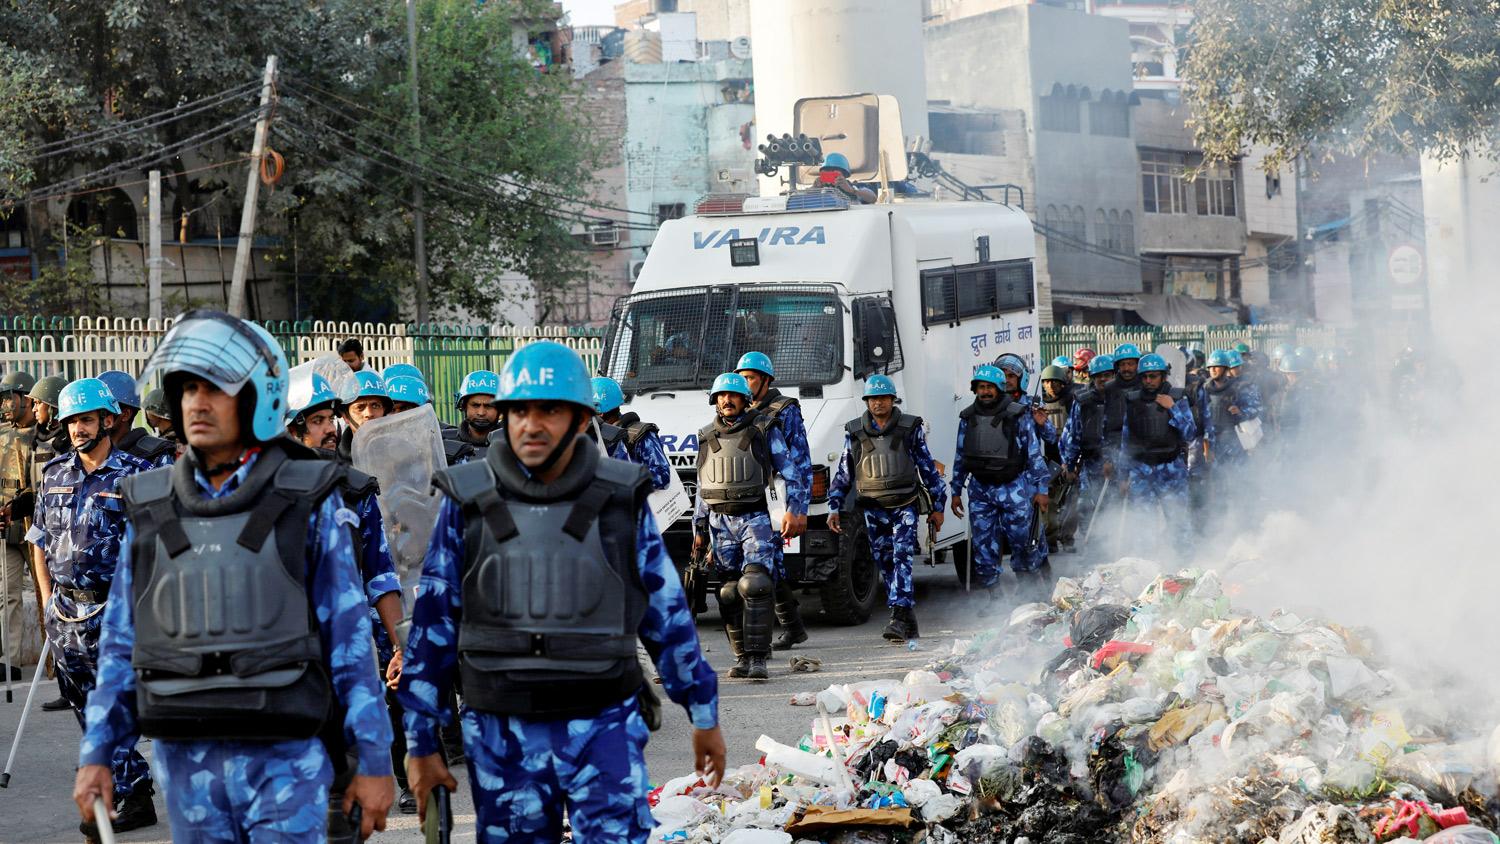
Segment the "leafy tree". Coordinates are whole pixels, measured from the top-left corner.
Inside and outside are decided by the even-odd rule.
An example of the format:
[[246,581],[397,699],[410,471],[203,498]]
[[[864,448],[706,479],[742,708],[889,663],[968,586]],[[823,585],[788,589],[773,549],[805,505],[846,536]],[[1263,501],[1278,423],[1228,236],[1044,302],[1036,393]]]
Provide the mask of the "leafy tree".
[[1196,0],[1188,54],[1182,70],[1186,97],[1195,113],[1197,141],[1210,158],[1235,156],[1254,143],[1272,148],[1272,167],[1315,148],[1362,156],[1385,152],[1453,157],[1476,148],[1495,154],[1500,131],[1500,0]]

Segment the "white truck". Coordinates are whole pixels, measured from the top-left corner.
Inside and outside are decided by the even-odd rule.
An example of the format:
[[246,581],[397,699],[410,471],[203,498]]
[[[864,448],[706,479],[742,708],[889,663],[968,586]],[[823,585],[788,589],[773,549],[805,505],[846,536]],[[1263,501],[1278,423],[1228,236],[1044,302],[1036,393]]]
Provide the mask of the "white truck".
[[[881,583],[859,519],[846,520],[842,536],[826,529],[827,492],[843,446],[845,423],[863,412],[862,379],[873,373],[889,374],[898,386],[902,410],[923,417],[930,448],[946,478],[954,455],[958,414],[971,400],[969,386],[973,370],[1007,352],[1019,354],[1037,372],[1039,349],[1032,223],[1022,209],[995,202],[906,199],[853,205],[831,188],[815,189],[774,197],[706,197],[691,215],[662,225],[630,295],[617,301],[606,336],[600,370],[622,384],[628,410],[659,426],[666,451],[690,492],[694,490],[698,431],[714,417],[705,392],[717,374],[732,370],[742,353],[761,350],[775,362],[777,389],[800,400],[812,463],[812,503],[807,534],[787,547],[786,570],[799,588],[817,588],[826,618],[837,623],[862,623],[879,602]],[[921,536],[923,561],[934,565],[950,557],[962,577],[969,563],[966,522],[949,514],[937,537]],[[691,514],[662,529],[679,566],[690,558]],[[701,607],[704,578],[698,576],[694,604]]]

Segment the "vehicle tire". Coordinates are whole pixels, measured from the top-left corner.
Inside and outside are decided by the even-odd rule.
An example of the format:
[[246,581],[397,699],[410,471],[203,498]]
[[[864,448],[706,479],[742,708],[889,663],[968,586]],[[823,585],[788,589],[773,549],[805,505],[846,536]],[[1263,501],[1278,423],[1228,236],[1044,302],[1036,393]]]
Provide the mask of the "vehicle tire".
[[862,515],[854,514],[844,521],[848,528],[841,534],[836,573],[830,580],[819,587],[823,614],[832,623],[844,625],[858,625],[867,621],[880,600],[882,589],[881,579],[870,549]]

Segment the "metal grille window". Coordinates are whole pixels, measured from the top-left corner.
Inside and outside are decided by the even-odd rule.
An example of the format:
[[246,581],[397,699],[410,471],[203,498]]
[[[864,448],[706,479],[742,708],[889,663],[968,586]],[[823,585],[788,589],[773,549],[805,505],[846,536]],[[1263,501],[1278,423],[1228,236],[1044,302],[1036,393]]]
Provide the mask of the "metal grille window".
[[721,372],[729,371],[745,351],[762,351],[775,362],[778,383],[794,386],[837,383],[843,372],[843,308],[832,285],[813,284],[756,284],[686,288],[638,294],[618,300],[612,316],[600,365],[603,373],[619,381],[627,393],[664,389],[706,389]]
[[924,326],[947,323],[957,323],[968,317],[990,316],[1007,312],[1028,309],[1034,306],[1033,264],[1028,260],[968,265],[924,271],[922,277]]
[[1198,215],[1228,216],[1237,216],[1235,176],[1233,168],[1220,163],[1207,167],[1197,180],[1195,185]]
[[1186,156],[1181,153],[1150,151],[1141,151],[1141,161],[1143,209],[1148,213],[1173,214],[1188,214],[1188,207],[1185,173],[1186,167]]
[[1042,130],[1075,133],[1081,131],[1080,101],[1074,96],[1070,96],[1056,88],[1053,93],[1039,97],[1039,126]]
[[668,221],[683,218],[685,215],[685,203],[663,203],[656,206],[658,223],[659,225]]

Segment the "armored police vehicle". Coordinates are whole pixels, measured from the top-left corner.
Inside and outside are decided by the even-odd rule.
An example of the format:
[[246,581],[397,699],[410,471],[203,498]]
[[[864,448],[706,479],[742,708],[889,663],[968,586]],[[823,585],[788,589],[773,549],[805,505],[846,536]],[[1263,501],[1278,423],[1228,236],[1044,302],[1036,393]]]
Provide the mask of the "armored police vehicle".
[[[845,422],[863,412],[862,379],[878,372],[895,379],[905,412],[923,417],[932,453],[946,475],[954,453],[958,413],[972,401],[968,386],[973,369],[1007,352],[1019,354],[1035,372],[1039,351],[1032,223],[1021,208],[990,201],[941,201],[918,195],[900,195],[888,186],[905,171],[889,172],[889,158],[860,172],[875,156],[850,148],[854,179],[886,177],[879,201],[863,205],[813,179],[792,178],[799,189],[774,197],[708,196],[687,217],[663,223],[630,295],[616,302],[600,367],[623,386],[627,409],[658,425],[668,455],[690,491],[694,488],[698,431],[714,417],[705,393],[717,374],[732,370],[743,352],[762,351],[774,361],[776,388],[800,401],[810,447],[812,503],[807,534],[787,545],[787,573],[800,587],[819,590],[824,613],[835,622],[862,623],[880,599],[880,583],[860,519],[845,519],[842,536],[826,529],[827,492],[842,449]],[[938,536],[922,536],[923,558],[930,565],[951,558],[962,576],[968,564],[966,522],[949,514]],[[690,557],[690,514],[663,528],[671,553],[681,567]]]

